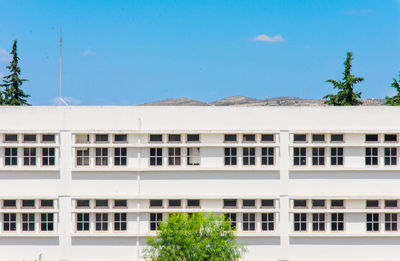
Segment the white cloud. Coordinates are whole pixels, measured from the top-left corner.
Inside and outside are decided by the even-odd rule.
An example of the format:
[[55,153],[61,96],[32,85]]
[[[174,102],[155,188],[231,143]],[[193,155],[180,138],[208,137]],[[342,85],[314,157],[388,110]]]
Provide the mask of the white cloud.
[[253,38],[252,37],[252,41],[256,41],[271,42],[283,42],[286,40],[280,34],[273,36],[269,36],[265,34],[262,34],[257,36]]
[[90,49],[87,49],[83,51],[82,56],[86,56],[93,55],[96,53],[94,52]]
[[5,49],[0,48],[0,62],[7,62],[11,61],[12,57],[12,55],[8,53]]
[[57,97],[53,99],[52,102],[53,105],[77,105],[81,104],[81,101],[78,99],[71,97]]

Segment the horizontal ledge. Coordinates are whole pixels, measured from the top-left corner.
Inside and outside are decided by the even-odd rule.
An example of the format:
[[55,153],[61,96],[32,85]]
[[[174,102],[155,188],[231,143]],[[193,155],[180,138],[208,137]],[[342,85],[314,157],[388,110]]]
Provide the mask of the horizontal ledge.
[[110,172],[111,175],[114,172],[186,172],[184,171],[193,172],[207,172],[211,171],[226,172],[238,172],[242,171],[257,172],[278,172],[281,170],[275,167],[271,168],[266,167],[242,168],[229,167],[225,168],[203,168],[199,167],[177,168],[172,167],[158,168],[157,167],[153,168],[152,167],[146,168],[107,168],[109,167],[103,168],[93,168],[89,167],[87,168],[74,168],[70,170],[73,172]]
[[[127,148],[170,148],[181,147],[185,148],[198,147],[225,148],[226,147],[280,147],[280,145],[276,143],[272,142],[271,143],[267,142],[256,142],[252,143],[247,143],[151,143],[141,144],[119,143],[100,143],[96,144],[90,143],[77,143],[71,146],[74,148],[122,148],[120,147]],[[17,147],[22,147],[20,146],[14,146]]]
[[74,209],[70,212],[75,213],[280,213],[279,209],[190,209],[162,208],[158,209],[152,208],[153,209],[145,208],[147,209],[141,209]]
[[[351,171],[358,172],[362,171],[365,172],[391,172],[395,171],[398,172],[400,171],[400,167],[393,168],[389,167],[384,167],[376,168],[372,167],[356,168],[345,168],[347,167],[339,168],[328,168],[330,167],[323,168],[317,167],[319,168],[311,167],[303,167],[293,168],[293,167],[289,169],[289,172],[341,172],[341,174],[345,174],[346,171],[351,172]],[[376,177],[379,178],[379,176]]]
[[35,238],[54,237],[59,237],[59,234],[53,233],[46,233],[42,232],[38,233],[28,233],[30,232],[24,233],[11,233],[3,232],[0,234],[0,238],[19,238],[23,237],[26,238],[26,237],[31,238]]
[[358,233],[334,232],[335,233],[330,232],[326,232],[320,233],[321,232],[309,233],[296,233],[294,232],[289,234],[289,237],[298,238],[303,238],[301,237],[308,238],[318,238],[325,237],[330,238],[334,237],[338,238],[353,237],[367,238],[386,237],[399,237],[400,239],[400,232],[388,232],[384,233],[378,232],[379,233],[373,232]]
[[[113,232],[103,232],[105,233],[99,232],[95,233],[87,232],[84,232],[80,233],[72,233],[71,235],[72,237],[89,238],[94,238],[99,237],[103,238],[108,237],[112,238],[125,237],[146,237],[155,236],[158,234],[156,233],[151,232],[143,233],[135,233]],[[235,232],[234,235],[240,238],[247,237],[280,237],[280,234],[276,232],[259,232],[253,231],[255,232]]]

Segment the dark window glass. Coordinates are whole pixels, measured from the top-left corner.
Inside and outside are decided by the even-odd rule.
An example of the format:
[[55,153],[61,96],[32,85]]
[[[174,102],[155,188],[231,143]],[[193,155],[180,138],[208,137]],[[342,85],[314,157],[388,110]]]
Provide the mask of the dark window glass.
[[25,142],[35,142],[36,140],[36,135],[34,134],[26,134],[22,136],[24,137],[23,140]]
[[262,230],[265,231],[273,231],[274,229],[274,213],[263,213],[261,214],[262,222]]
[[367,200],[366,203],[366,207],[369,208],[378,208],[379,206],[379,201],[377,200]]
[[3,202],[3,206],[6,208],[10,207],[11,208],[16,207],[16,200],[4,200]]
[[397,208],[397,200],[385,200],[385,208]]
[[398,220],[397,213],[385,213],[385,231],[397,231],[397,226]]
[[237,165],[237,149],[235,148],[226,148],[224,149],[225,155],[224,159],[225,165]]
[[169,207],[181,207],[181,200],[169,200]]
[[376,134],[366,134],[365,137],[365,141],[368,142],[377,142],[378,140],[378,135]]
[[261,200],[261,207],[274,207],[274,200]]
[[334,208],[340,208],[344,207],[344,201],[342,200],[331,200],[331,207]]
[[243,134],[243,142],[255,142],[255,135],[253,134]]
[[231,207],[229,208],[235,207],[236,209],[237,205],[237,200],[235,199],[224,199],[224,207]]
[[295,207],[302,208],[307,207],[307,204],[306,200],[294,200],[294,207],[297,208]]
[[272,134],[262,134],[261,137],[261,141],[264,142],[273,142],[274,140],[274,135]]
[[306,142],[306,135],[304,134],[295,134],[294,137],[294,142]]
[[200,140],[200,135],[198,134],[188,134],[187,137],[187,142],[199,142]]
[[153,166],[161,166],[162,164],[162,159],[163,161],[162,154],[162,148],[150,148],[150,165]]
[[127,214],[125,213],[115,213],[114,216],[114,230],[117,231],[126,231],[127,229]]
[[150,142],[162,142],[162,135],[160,134],[154,134],[150,135]]
[[106,134],[96,134],[95,137],[95,141],[98,142],[107,142],[108,140],[108,135]]
[[331,142],[343,142],[343,134],[332,134],[331,137]]
[[384,137],[384,141],[387,142],[396,142],[397,140],[397,135],[395,134],[385,134]]
[[114,137],[114,141],[117,142],[127,142],[127,135],[125,134],[115,134]]
[[254,208],[255,206],[255,200],[243,200],[243,207],[245,207],[250,208],[248,207]]
[[96,207],[108,207],[108,200],[96,200]]
[[293,164],[296,165],[306,165],[306,148],[294,148],[294,160]]
[[313,208],[318,208],[325,207],[325,200],[312,200],[312,204]]
[[5,137],[5,142],[18,142],[18,135],[16,134],[6,134]]
[[77,200],[77,207],[89,207],[90,205],[89,200]]
[[325,135],[323,134],[313,134],[312,137],[312,141],[315,142],[321,142],[325,141]]
[[243,165],[255,165],[255,159],[256,161],[255,154],[255,148],[243,148]]
[[163,222],[162,221],[162,213],[150,213],[150,230],[152,231],[156,231],[158,229],[159,223]]
[[55,140],[55,135],[53,134],[46,134],[42,135],[42,141],[45,142],[54,142]]
[[343,165],[343,148],[331,148],[331,165]]
[[114,200],[114,207],[127,207],[127,200]]
[[163,201],[161,200],[150,200],[150,207],[162,207],[163,205]]
[[378,165],[378,148],[365,148],[365,164],[368,165]]
[[325,148],[312,148],[312,164],[315,165],[325,165]]
[[187,202],[187,206],[190,207],[200,207],[200,200],[188,200]]
[[181,135],[177,134],[172,134],[168,135],[168,141],[171,142],[180,142],[181,140]]
[[35,207],[35,201],[33,200],[23,200],[22,203],[22,207]]
[[342,213],[332,213],[331,216],[331,230],[334,231],[343,231],[344,229],[344,214]]
[[41,207],[53,207],[53,200],[41,200]]
[[119,166],[126,166],[127,164],[127,149],[125,148],[115,148],[114,151],[114,165]]
[[307,226],[306,213],[295,213],[294,216],[294,231],[305,231],[307,230]]
[[225,134],[224,137],[224,141],[227,142],[236,142],[237,140],[237,135],[235,134]]

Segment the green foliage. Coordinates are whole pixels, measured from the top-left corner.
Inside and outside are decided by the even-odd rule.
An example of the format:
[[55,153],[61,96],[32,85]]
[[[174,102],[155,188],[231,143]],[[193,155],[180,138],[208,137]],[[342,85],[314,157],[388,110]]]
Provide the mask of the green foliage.
[[399,106],[400,104],[400,82],[399,84],[400,78],[400,73],[399,76],[399,81],[394,78],[393,79],[393,83],[391,85],[395,90],[396,88],[397,94],[395,96],[391,97],[385,97],[386,100],[384,104],[386,105]]
[[20,79],[19,76],[21,72],[20,68],[18,64],[19,59],[17,53],[17,40],[14,40],[12,50],[10,54],[13,56],[12,60],[6,68],[10,70],[10,74],[3,77],[3,84],[0,85],[3,89],[0,93],[0,105],[9,105],[13,106],[30,105],[27,100],[31,95],[25,94],[21,87],[24,81],[28,81],[25,79]]
[[145,250],[145,255],[146,260],[159,261],[204,261],[208,260],[219,261],[232,261],[239,260],[246,250],[244,244],[239,243],[230,227],[229,221],[225,221],[223,217],[210,214],[208,215],[201,213],[195,213],[191,215],[179,214],[172,214],[167,221],[161,222],[159,225],[157,236],[153,237],[148,237],[146,242],[148,246]]
[[333,87],[340,90],[335,94],[328,94],[322,98],[325,99],[324,103],[336,106],[348,106],[359,105],[363,103],[359,100],[361,97],[361,92],[354,92],[354,85],[365,80],[361,77],[356,77],[350,73],[352,67],[351,63],[353,59],[351,52],[347,52],[347,57],[344,63],[345,69],[343,73],[343,77],[341,81],[330,80],[326,80],[333,85]]

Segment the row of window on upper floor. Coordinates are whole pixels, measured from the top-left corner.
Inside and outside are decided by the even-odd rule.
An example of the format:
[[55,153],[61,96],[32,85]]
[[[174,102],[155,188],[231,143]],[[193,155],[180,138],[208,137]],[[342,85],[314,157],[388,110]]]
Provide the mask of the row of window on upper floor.
[[11,134],[3,134],[3,142],[6,143],[18,143],[21,141],[25,143],[35,143],[39,142],[46,143],[55,143],[55,134],[17,134],[13,133]]
[[[307,143],[310,138],[312,143],[313,142],[319,143],[323,142],[327,142],[328,140],[328,135],[326,134],[311,134],[311,137],[307,134],[294,134],[293,137],[293,142],[296,143]],[[381,142],[379,141],[388,142],[397,142],[398,140],[398,135],[396,134],[385,134],[381,135],[377,134],[365,134],[365,142]],[[333,143],[336,143],[345,142],[344,137],[346,136],[343,134],[330,134],[330,138],[329,141]]]
[[[311,208],[316,209],[333,208],[331,209],[340,208],[346,208],[345,204],[345,200],[339,199],[326,200],[324,199],[314,199],[310,200],[302,199],[294,199],[293,202],[293,208],[296,209],[300,208],[301,209],[306,209]],[[389,199],[387,200],[365,200],[365,208],[368,209],[372,208],[377,209],[381,208],[383,204],[383,208],[398,208],[399,204],[399,200],[395,199]]]

